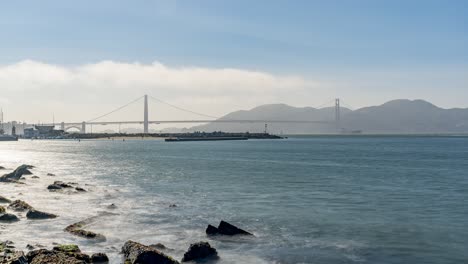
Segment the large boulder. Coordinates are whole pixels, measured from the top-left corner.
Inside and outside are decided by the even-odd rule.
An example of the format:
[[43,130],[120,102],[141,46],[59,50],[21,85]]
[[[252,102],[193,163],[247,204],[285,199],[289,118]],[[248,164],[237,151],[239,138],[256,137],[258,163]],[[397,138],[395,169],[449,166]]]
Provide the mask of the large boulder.
[[229,236],[240,235],[248,235],[252,236],[254,235],[250,233],[231,224],[227,222],[223,221],[221,221],[217,228],[211,225],[208,225],[206,232],[207,235],[225,235]]
[[33,208],[33,207],[25,202],[20,200],[16,200],[9,204],[8,208],[9,208],[15,211],[21,211],[32,210]]
[[56,218],[57,216],[57,215],[40,211],[39,211],[32,209],[27,212],[26,217],[29,219],[37,220],[42,219],[49,219]]
[[68,264],[84,264],[91,263],[91,258],[86,254],[82,253],[76,245],[60,245],[53,248],[53,250],[42,249],[30,251],[26,256],[29,264],[59,263]]
[[199,243],[191,244],[188,250],[184,255],[182,262],[202,260],[208,258],[218,258],[218,255],[216,249],[212,247],[211,246],[208,242],[197,242]]
[[7,213],[2,213],[4,214],[0,214],[0,222],[3,223],[11,223],[19,221],[20,219],[15,215]]
[[125,259],[125,263],[138,264],[175,264],[179,263],[179,262],[161,252],[154,248],[132,241],[127,241],[122,248],[122,252]]

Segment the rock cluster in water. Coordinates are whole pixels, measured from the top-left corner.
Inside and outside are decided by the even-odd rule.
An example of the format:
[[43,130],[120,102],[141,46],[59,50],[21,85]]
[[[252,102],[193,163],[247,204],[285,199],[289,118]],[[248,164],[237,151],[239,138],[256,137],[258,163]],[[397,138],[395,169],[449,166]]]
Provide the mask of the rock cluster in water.
[[[110,261],[105,253],[98,253],[91,255],[82,253],[77,245],[61,245],[48,249],[40,245],[27,245],[28,253],[16,250],[13,242],[10,241],[0,242],[0,264],[28,264],[51,263],[76,264],[97,263],[107,263]],[[127,241],[123,246],[121,251],[125,264],[175,264],[179,262],[161,251],[173,251],[160,243],[148,246],[134,241]],[[37,210],[26,202],[21,200],[12,201],[6,197],[0,196],[0,204],[8,204],[5,206],[0,205],[0,223],[13,223],[21,220],[14,212],[26,212],[26,218],[30,220],[35,220],[52,219],[58,217],[57,215]],[[211,246],[208,242],[201,241],[190,245],[190,246],[180,262],[195,262],[202,261],[206,259],[215,259],[219,258],[217,250]],[[76,236],[88,239],[100,241],[106,240],[104,235],[87,230],[88,226],[95,222],[100,215],[88,218],[65,227],[64,231]],[[221,221],[217,227],[209,225],[206,230],[206,234],[210,236],[217,235],[224,235],[228,236],[241,235],[246,235],[253,236],[253,234],[237,227],[225,221]],[[11,173],[5,174],[0,177],[0,182],[7,183],[20,183],[19,181],[24,175],[33,174],[30,170],[35,166],[27,165],[21,165]],[[60,181],[56,181],[46,188],[50,191],[72,190],[76,192],[87,192],[84,188],[79,187],[76,183],[67,183]],[[109,204],[106,209],[115,209],[118,207],[114,204]],[[48,172],[47,176],[56,176]],[[177,205],[171,205],[172,209]]]

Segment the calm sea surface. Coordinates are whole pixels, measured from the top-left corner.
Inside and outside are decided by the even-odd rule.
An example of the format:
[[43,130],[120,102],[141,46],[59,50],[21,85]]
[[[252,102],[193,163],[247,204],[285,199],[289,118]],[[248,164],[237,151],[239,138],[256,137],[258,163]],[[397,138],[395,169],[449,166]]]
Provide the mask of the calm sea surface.
[[[159,140],[36,141],[0,142],[0,165],[13,169],[24,162],[38,167],[33,171],[41,179],[32,179],[28,176],[25,185],[0,184],[0,195],[25,200],[38,209],[60,215],[58,219],[43,221],[31,221],[24,219],[18,223],[0,226],[0,240],[13,240],[20,249],[29,244],[78,243],[84,252],[102,251],[109,254],[113,263],[121,263],[119,252],[124,242],[129,239],[149,244],[162,243],[173,250],[167,253],[180,260],[190,243],[205,240],[217,248],[221,259],[218,263],[321,263],[325,264],[348,263],[468,263],[468,138],[458,137],[304,137],[281,140],[265,140],[167,143]],[[117,204],[116,215],[104,215],[87,229],[104,234],[107,238],[106,242],[94,243],[66,234],[62,229],[67,225],[110,210],[106,207],[112,203]],[[208,224],[217,225],[222,218],[255,234],[255,238],[207,238],[204,231]],[[55,180],[74,181],[90,191],[83,194],[49,193],[45,187]],[[56,177],[45,176],[48,172],[56,174]]]

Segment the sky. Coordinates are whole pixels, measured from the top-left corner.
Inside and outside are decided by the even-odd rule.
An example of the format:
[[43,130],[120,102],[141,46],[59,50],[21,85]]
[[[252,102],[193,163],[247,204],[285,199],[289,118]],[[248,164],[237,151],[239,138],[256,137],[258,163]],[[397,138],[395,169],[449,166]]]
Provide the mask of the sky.
[[[355,108],[379,104],[398,98],[423,99],[445,108],[468,106],[468,1],[436,1],[330,0],[324,1],[294,0],[221,1],[217,0],[93,1],[88,0],[74,1],[49,0],[33,1],[0,1],[0,104],[5,114],[5,119],[32,122],[50,122],[53,115],[56,121],[87,121],[147,94],[174,105],[216,117],[240,109],[249,109],[261,104],[284,103],[296,106],[319,106],[338,97],[348,106]],[[174,109],[151,99],[150,106],[150,119],[159,120],[204,118]],[[111,120],[141,120],[143,104],[137,102],[107,118]]]

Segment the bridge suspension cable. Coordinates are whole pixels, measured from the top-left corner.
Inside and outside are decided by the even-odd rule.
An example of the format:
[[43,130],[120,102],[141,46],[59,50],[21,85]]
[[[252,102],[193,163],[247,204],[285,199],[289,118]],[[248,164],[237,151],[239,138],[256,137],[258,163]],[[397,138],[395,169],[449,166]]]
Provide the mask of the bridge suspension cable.
[[218,119],[219,117],[214,116],[201,113],[190,110],[180,107],[177,106],[164,101],[160,99],[154,97],[150,95],[148,97],[153,100],[167,105],[174,108],[179,110],[182,111],[194,114],[205,117],[211,118]]
[[111,111],[95,118],[91,119],[85,122],[92,122],[104,117],[105,117],[122,109],[138,101],[144,97],[145,96],[142,96],[126,104]]

